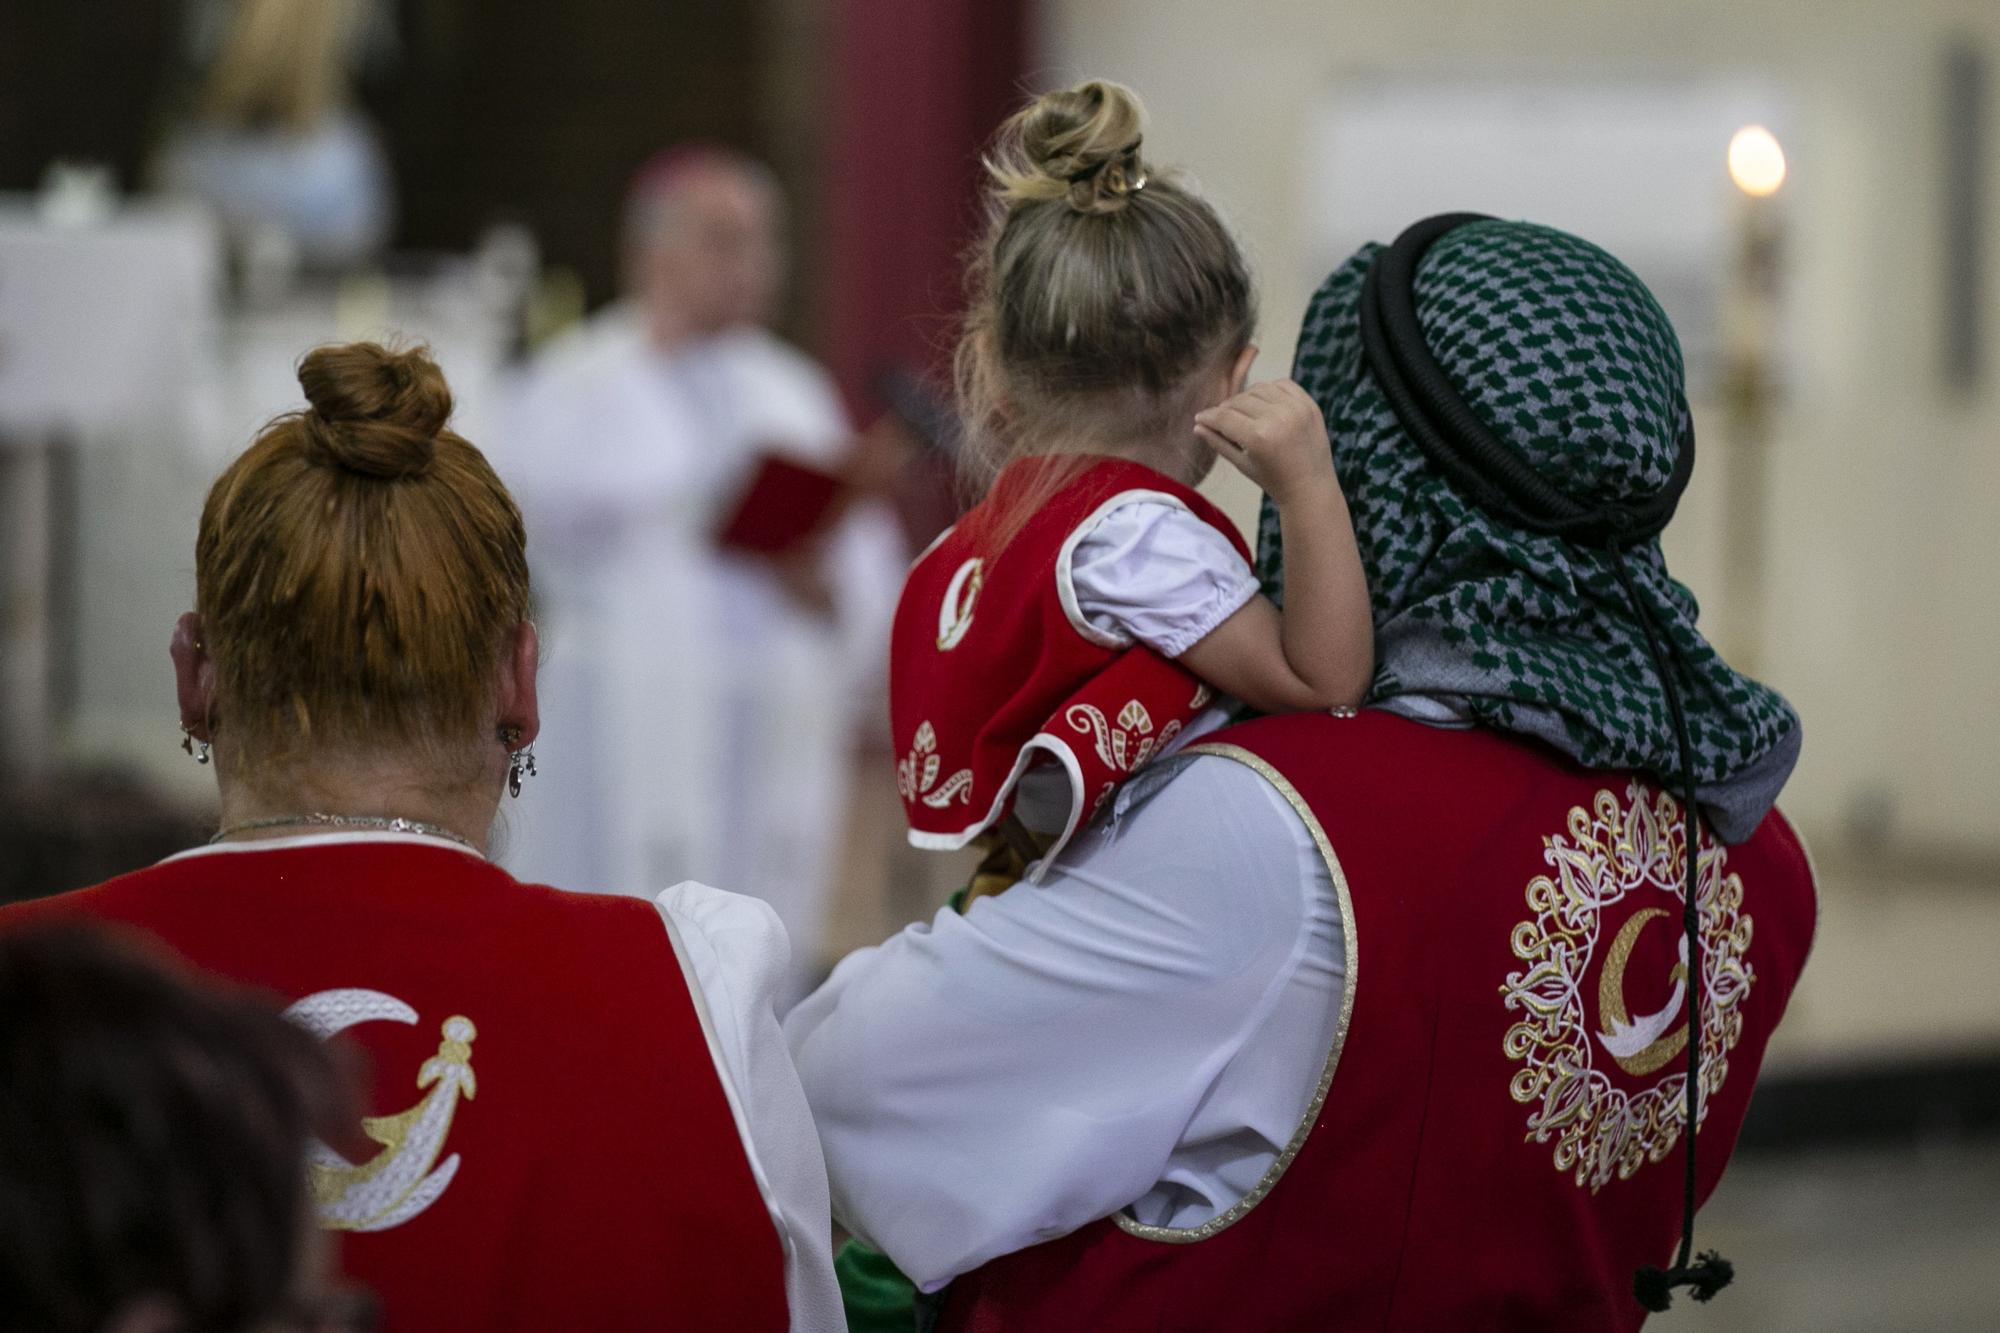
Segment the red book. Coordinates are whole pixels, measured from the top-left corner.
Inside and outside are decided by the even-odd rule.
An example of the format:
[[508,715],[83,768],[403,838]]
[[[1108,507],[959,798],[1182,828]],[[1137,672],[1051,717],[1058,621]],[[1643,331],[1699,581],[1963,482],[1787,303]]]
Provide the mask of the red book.
[[761,459],[716,535],[718,546],[765,555],[784,554],[823,530],[850,489],[841,477],[768,452]]

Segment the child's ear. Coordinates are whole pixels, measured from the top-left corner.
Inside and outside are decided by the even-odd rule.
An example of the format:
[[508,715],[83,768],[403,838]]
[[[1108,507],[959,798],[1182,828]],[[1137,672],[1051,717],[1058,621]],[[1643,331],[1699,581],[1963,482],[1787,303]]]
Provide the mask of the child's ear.
[[1248,374],[1260,350],[1254,343],[1245,346],[1239,354],[1232,369],[1227,396],[1232,397],[1243,392],[1247,384]]

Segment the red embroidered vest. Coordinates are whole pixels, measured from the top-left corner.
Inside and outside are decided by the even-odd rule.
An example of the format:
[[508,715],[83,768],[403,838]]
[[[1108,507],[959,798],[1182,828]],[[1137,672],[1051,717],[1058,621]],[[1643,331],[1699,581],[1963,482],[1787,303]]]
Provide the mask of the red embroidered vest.
[[490,863],[454,850],[396,842],[346,842],[292,849],[234,851],[167,862],[89,889],[0,911],[0,928],[50,914],[75,913],[139,926],[204,970],[277,993],[298,1022],[361,1047],[372,1075],[366,1111],[381,1118],[417,1110],[412,1121],[334,1147],[314,1169],[322,1219],[342,1234],[341,1269],[377,1294],[388,1331],[611,1329],[785,1329],[788,1323],[781,1239],[753,1175],[680,965],[655,906],[641,899],[569,893],[517,882]]
[[1070,552],[1106,515],[1121,504],[1141,498],[1177,503],[1227,535],[1248,563],[1251,555],[1232,521],[1198,492],[1138,463],[1108,458],[1091,465],[1038,509],[996,556],[980,538],[992,513],[1019,502],[1045,460],[1023,459],[1002,472],[990,496],[919,558],[904,584],[893,627],[890,667],[890,712],[898,781],[914,845],[938,849],[959,848],[1010,813],[1015,784],[1030,764],[1059,763],[1066,771],[1074,803],[1058,846],[1132,773],[1155,755],[1207,704],[1210,694],[1194,675],[1146,647],[1118,645],[1082,618],[1068,573]]
[[[1687,1015],[1683,1002],[1681,826],[1676,802],[1630,776],[1585,772],[1547,750],[1491,731],[1441,731],[1371,710],[1350,721],[1308,714],[1264,719],[1220,732],[1194,751],[1221,753],[1261,771],[1323,837],[1345,919],[1348,976],[1323,1105],[1251,1197],[1199,1229],[1171,1231],[1111,1218],[989,1264],[948,1287],[941,1327],[965,1333],[1070,1328],[1100,1330],[1578,1330],[1634,1329],[1646,1315],[1631,1293],[1636,1267],[1671,1262],[1680,1227]],[[1700,884],[1704,989],[1699,1184],[1705,1200],[1728,1162],[1765,1049],[1804,965],[1816,924],[1815,891],[1807,857],[1789,824],[1774,811],[1744,845],[1703,844]]]

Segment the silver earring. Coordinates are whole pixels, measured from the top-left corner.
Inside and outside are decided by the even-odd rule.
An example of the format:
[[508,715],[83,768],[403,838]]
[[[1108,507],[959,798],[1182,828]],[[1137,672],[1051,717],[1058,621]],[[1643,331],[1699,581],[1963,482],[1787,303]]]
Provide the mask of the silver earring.
[[532,744],[516,748],[523,734],[520,726],[506,725],[499,728],[499,739],[509,753],[508,790],[511,798],[517,798],[521,795],[523,777],[535,777],[537,770]]
[[517,798],[521,795],[523,777],[535,777],[537,773],[536,761],[532,744],[518,750],[511,752],[508,785],[510,797]]
[[208,741],[195,739],[185,724],[182,728],[183,735],[182,748],[184,752],[194,757],[199,764],[206,765],[211,762],[211,746]]

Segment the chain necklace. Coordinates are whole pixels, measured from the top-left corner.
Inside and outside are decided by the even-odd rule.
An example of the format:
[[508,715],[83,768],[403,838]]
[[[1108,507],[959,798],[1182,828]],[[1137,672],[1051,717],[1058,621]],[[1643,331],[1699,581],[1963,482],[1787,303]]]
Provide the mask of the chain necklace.
[[356,816],[319,813],[302,815],[269,817],[246,821],[222,828],[207,841],[213,845],[232,835],[257,830],[286,827],[307,827],[341,829],[371,829],[427,836],[449,840],[479,855],[479,849],[471,840],[438,825],[400,817],[378,816]]

